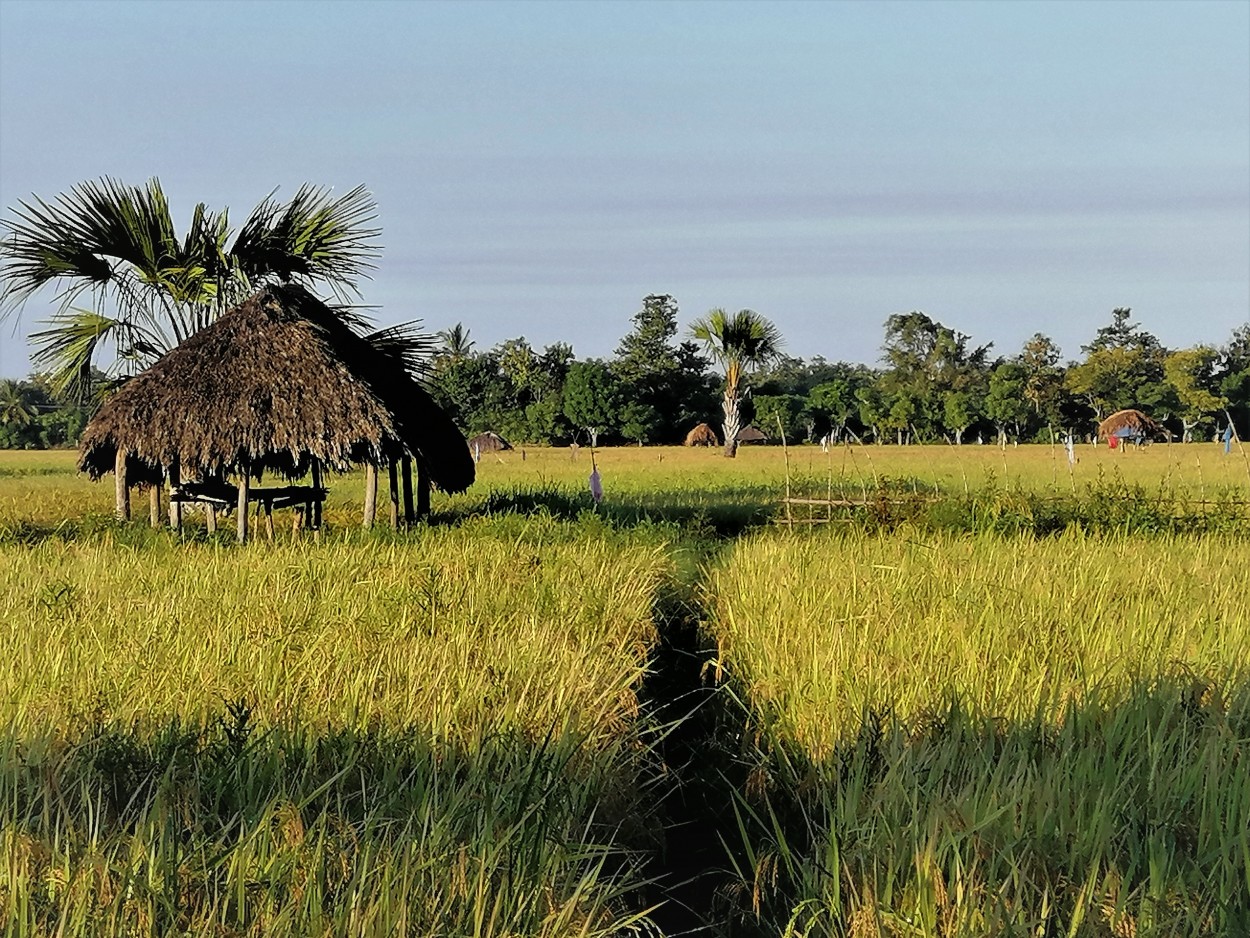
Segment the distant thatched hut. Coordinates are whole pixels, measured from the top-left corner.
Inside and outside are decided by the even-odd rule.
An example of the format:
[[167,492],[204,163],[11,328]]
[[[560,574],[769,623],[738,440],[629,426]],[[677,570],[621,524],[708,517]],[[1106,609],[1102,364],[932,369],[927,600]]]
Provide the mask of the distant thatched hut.
[[1118,442],[1123,441],[1141,443],[1164,437],[1167,433],[1162,426],[1140,410],[1126,409],[1111,414],[1098,425],[1098,439]]
[[110,471],[118,472],[118,514],[128,513],[127,485],[169,479],[172,486],[207,486],[224,502],[225,476],[236,477],[240,538],[245,537],[250,480],[269,472],[292,481],[312,471],[313,488],[251,493],[269,509],[304,500],[319,510],[321,469],[342,472],[364,463],[369,482],[366,492],[366,523],[372,523],[379,466],[390,468],[393,520],[397,516],[397,465],[405,469],[405,514],[411,516],[410,462],[417,463],[421,507],[428,505],[428,483],[450,492],[464,491],[474,480],[474,468],[462,434],[422,387],[393,359],[354,331],[336,314],[300,286],[268,287],[187,340],[109,397],[83,433],[79,467],[96,479]]
[[718,437],[712,427],[706,423],[700,423],[692,429],[685,438],[684,445],[688,447],[699,446],[716,447],[720,445]]
[[737,443],[758,443],[767,442],[769,438],[760,430],[754,426],[748,426],[739,430],[737,437]]
[[513,448],[505,439],[493,431],[486,431],[475,436],[468,441],[469,450],[476,458],[483,454],[507,451]]

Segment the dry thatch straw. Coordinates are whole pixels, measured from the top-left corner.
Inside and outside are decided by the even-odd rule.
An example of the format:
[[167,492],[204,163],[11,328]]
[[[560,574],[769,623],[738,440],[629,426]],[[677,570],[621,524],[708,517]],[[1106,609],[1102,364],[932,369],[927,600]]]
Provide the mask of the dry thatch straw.
[[737,436],[737,443],[750,443],[765,442],[769,439],[768,436],[755,426],[748,426],[741,429]]
[[507,441],[494,431],[486,431],[471,438],[468,442],[469,451],[484,454],[505,451],[514,449]]
[[409,452],[425,465],[433,483],[447,492],[464,491],[474,480],[474,467],[463,436],[429,394],[392,359],[354,331],[340,317],[300,286],[269,286],[186,341],[110,396],[82,435],[79,467],[96,479],[113,470],[119,446],[129,454],[128,477],[133,484],[157,480],[175,464],[184,480],[270,471],[294,480],[306,474],[314,458],[331,471],[349,471],[355,463],[388,464]]
[[683,444],[688,447],[699,446],[718,447],[720,443],[715,431],[706,423],[700,423],[689,431]]
[[1166,432],[1163,427],[1143,412],[1133,409],[1126,409],[1115,412],[1102,421],[1098,427],[1098,439],[1106,439],[1120,431],[1126,429],[1134,431],[1132,435],[1147,438],[1155,438],[1163,436]]

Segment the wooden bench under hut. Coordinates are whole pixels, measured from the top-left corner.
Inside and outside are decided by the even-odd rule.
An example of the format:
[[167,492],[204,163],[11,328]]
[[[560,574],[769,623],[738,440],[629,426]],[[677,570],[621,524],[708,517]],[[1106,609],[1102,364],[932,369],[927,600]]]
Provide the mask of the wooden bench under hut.
[[[239,540],[247,540],[249,506],[264,514],[267,532],[273,536],[273,510],[294,507],[297,522],[319,530],[326,473],[344,473],[361,464],[365,469],[364,524],[373,525],[377,509],[378,470],[389,471],[390,521],[395,527],[428,513],[430,485],[451,493],[465,491],[476,474],[464,436],[395,355],[354,331],[346,320],[299,286],[269,286],[180,345],[110,396],[82,434],[79,467],[94,479],[115,472],[117,515],[129,519],[131,486],[145,486],[151,491],[153,524],[160,523],[160,486],[169,483],[169,523],[180,529],[185,505],[203,507],[209,529],[215,529],[217,513],[235,510]],[[252,486],[267,473],[287,484],[264,488]],[[416,501],[413,505],[412,466],[417,474]],[[294,484],[308,475],[312,484]]]

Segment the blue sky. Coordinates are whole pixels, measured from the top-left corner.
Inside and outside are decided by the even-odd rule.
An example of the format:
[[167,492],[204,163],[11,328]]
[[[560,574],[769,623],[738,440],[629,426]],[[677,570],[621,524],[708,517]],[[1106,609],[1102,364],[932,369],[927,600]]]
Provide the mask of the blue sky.
[[[1221,342],[1250,315],[1250,2],[700,3],[0,2],[0,208],[107,174],[135,184],[159,176],[183,227],[196,200],[242,215],[274,187],[288,197],[305,181],[347,190],[363,182],[378,198],[385,253],[363,296],[384,323],[420,317],[432,331],[463,321],[481,348],[523,334],[536,346],[568,339],[579,356],[609,356],[646,293],[674,294],[686,323],[714,306],[757,309],[780,325],[792,354],[874,362],[889,313],[918,309],[1011,355],[1034,330],[1048,332],[1071,357],[1121,305],[1169,345]],[[24,337],[51,308],[49,294],[0,332],[0,375],[28,371]]]

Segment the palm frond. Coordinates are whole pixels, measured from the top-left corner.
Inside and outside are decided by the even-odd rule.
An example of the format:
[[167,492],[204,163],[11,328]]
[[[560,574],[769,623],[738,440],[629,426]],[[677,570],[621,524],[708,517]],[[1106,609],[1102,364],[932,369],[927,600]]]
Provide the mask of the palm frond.
[[304,184],[288,204],[280,205],[271,194],[259,203],[239,230],[230,251],[238,272],[253,288],[271,277],[282,282],[324,283],[340,299],[357,294],[356,281],[373,270],[381,249],[374,241],[381,229],[368,226],[376,219],[377,207],[370,193],[360,185],[340,198],[332,200],[329,189]]
[[107,176],[100,180],[80,183],[50,203],[36,197],[13,210],[14,219],[5,221],[0,296],[0,315],[7,315],[45,286],[64,280],[65,286],[56,298],[64,311],[87,290],[116,289],[123,298],[150,300],[150,291],[163,289],[163,270],[179,251],[168,203],[158,180],[152,179],[144,187],[129,187]]
[[753,310],[745,309],[731,315],[721,308],[714,308],[704,317],[691,324],[691,333],[695,339],[702,341],[717,363],[747,371],[761,367],[779,357],[783,344],[781,333],[771,321]]
[[55,391],[83,400],[91,395],[92,365],[99,347],[110,342],[117,350],[119,360],[130,361],[141,367],[146,367],[167,350],[162,338],[126,320],[107,316],[91,310],[73,308],[54,314],[47,322],[48,328],[31,334],[30,339],[37,347],[30,358],[37,371],[47,372]]
[[432,372],[432,361],[439,349],[439,337],[422,331],[420,319],[397,324],[371,333],[365,336],[371,345],[415,379],[423,383]]

